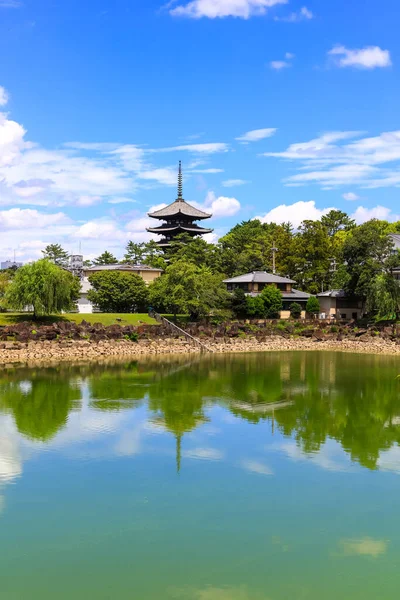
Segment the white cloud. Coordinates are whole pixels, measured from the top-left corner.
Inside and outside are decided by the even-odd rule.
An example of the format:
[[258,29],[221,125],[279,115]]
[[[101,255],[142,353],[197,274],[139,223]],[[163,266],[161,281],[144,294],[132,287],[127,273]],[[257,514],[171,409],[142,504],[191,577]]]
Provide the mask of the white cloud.
[[127,197],[116,197],[111,199],[107,201],[111,204],[115,204],[132,203],[136,203],[137,201],[131,198]]
[[375,137],[361,137],[363,132],[351,131],[329,132],[307,142],[295,143],[282,152],[266,152],[264,156],[290,160],[291,164],[298,163],[300,173],[288,177],[285,181],[286,185],[297,186],[309,183],[317,183],[326,188],[352,184],[365,188],[394,187],[400,187],[400,131],[385,132]]
[[176,168],[167,167],[169,168],[162,168],[154,169],[147,171],[140,172],[137,176],[141,179],[148,180],[153,180],[165,185],[177,185],[177,173]]
[[272,136],[276,133],[277,129],[275,128],[266,128],[262,129],[258,129],[249,131],[239,137],[235,138],[237,141],[246,142],[254,142],[262,140],[268,138]]
[[344,555],[367,556],[374,558],[376,558],[386,553],[388,549],[388,541],[377,539],[366,537],[365,538],[355,539],[346,539],[339,541]]
[[290,205],[282,204],[272,209],[263,216],[255,217],[263,223],[268,223],[272,222],[280,224],[282,223],[289,222],[296,228],[297,228],[303,220],[319,220],[323,215],[328,213],[333,208],[318,209],[316,206],[315,201],[300,201]]
[[353,67],[361,69],[370,69],[388,67],[392,65],[390,53],[388,50],[384,50],[377,46],[372,46],[359,49],[348,49],[345,47],[340,45],[334,47],[329,51],[328,55],[334,58],[335,63],[340,67]]
[[269,65],[271,69],[279,71],[280,70],[291,67],[293,63],[289,62],[295,58],[295,57],[294,53],[286,52],[285,56],[285,60],[275,60],[270,62]]
[[356,201],[360,199],[360,197],[356,194],[352,192],[348,192],[346,193],[345,193],[341,196],[347,201]]
[[1,86],[0,87],[0,106],[4,106],[8,103],[9,97],[9,96],[5,88]]
[[[322,216],[335,209],[337,207],[317,208],[315,201],[300,201],[289,205],[283,204],[273,208],[264,215],[255,217],[263,223],[275,223],[280,224],[290,222],[297,229],[301,222],[305,220],[320,220]],[[374,218],[385,220],[392,222],[396,221],[400,219],[400,215],[394,214],[388,207],[378,206],[369,209],[359,206],[350,217],[360,224]]]
[[116,222],[108,218],[91,220],[87,222],[78,228],[75,233],[75,237],[84,239],[121,240],[125,237],[119,229]]
[[263,475],[273,475],[273,472],[268,466],[261,462],[253,460],[243,460],[240,464],[241,467],[250,472]]
[[295,23],[307,20],[310,20],[314,18],[313,12],[304,6],[297,12],[293,12],[286,16],[282,17],[275,17],[275,21],[282,21],[286,22]]
[[0,0],[0,8],[18,8],[22,6],[22,2],[19,0]]
[[200,18],[204,17],[214,19],[214,18],[235,17],[247,19],[253,16],[262,15],[266,13],[268,9],[278,5],[286,4],[289,0],[192,0],[184,4],[182,4],[168,11],[174,16],[180,16],[192,18]]
[[222,186],[225,187],[234,187],[243,185],[248,183],[248,181],[241,179],[230,179],[222,182]]
[[282,70],[291,66],[291,63],[287,62],[289,61],[279,60],[274,60],[269,63],[271,69],[279,71],[280,70]]
[[188,458],[202,460],[214,461],[223,460],[224,456],[223,452],[217,449],[205,447],[197,447],[199,448],[194,448],[183,451],[182,454],[183,457]]
[[41,213],[36,210],[30,209],[25,209],[16,208],[5,211],[0,211],[0,230],[14,230],[32,228],[41,228],[61,224],[65,224],[69,223],[69,219],[64,213],[48,214]]
[[400,215],[393,214],[391,209],[381,206],[377,206],[369,209],[362,206],[359,206],[351,216],[355,220],[357,224],[363,223],[371,219],[387,220],[392,222],[400,219]]
[[227,217],[235,215],[239,211],[241,207],[240,202],[235,198],[226,197],[222,196],[217,197],[213,191],[209,191],[207,195],[206,199],[204,203],[204,209],[212,213],[215,218],[222,217]]
[[188,144],[151,150],[155,153],[158,152],[175,152],[186,151],[191,152],[197,154],[206,154],[223,153],[229,151],[229,145],[225,143],[203,143],[199,144]]

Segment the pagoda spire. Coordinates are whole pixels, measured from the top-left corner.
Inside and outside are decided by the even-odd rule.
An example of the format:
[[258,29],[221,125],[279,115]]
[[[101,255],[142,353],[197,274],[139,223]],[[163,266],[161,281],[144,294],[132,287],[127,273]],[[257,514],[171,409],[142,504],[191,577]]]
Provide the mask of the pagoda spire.
[[183,183],[182,176],[182,165],[181,161],[179,161],[178,180],[178,200],[182,200],[183,198],[182,194],[183,190],[183,188],[182,181]]

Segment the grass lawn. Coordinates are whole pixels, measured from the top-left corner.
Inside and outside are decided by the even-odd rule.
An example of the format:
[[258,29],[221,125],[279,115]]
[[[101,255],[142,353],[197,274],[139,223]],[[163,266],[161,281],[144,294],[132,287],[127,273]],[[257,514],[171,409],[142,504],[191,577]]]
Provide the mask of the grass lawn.
[[[68,320],[79,324],[83,320],[92,323],[100,323],[104,325],[120,324],[123,325],[138,325],[143,323],[150,324],[157,324],[156,320],[151,318],[148,314],[124,314],[102,313],[96,313],[92,314],[68,314],[49,316],[39,318],[36,323],[50,324],[57,321]],[[21,322],[33,320],[33,315],[29,313],[0,313],[0,325],[10,325]]]

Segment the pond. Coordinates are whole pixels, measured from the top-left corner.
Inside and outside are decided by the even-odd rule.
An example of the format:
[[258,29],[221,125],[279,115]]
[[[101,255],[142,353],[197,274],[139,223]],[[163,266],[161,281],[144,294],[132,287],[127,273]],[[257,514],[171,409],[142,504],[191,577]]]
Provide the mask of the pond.
[[400,359],[393,357],[310,352],[168,357],[156,360],[46,368],[3,368],[0,372],[0,578],[1,600],[127,599],[148,600],[369,600],[398,598],[400,551]]

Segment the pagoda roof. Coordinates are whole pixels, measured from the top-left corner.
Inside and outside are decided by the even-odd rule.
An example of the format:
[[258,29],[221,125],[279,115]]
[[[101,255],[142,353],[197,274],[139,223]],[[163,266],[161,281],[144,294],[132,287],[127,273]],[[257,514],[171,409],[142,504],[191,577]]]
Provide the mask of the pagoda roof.
[[148,216],[154,218],[163,219],[176,216],[183,215],[193,219],[206,219],[211,217],[212,215],[196,208],[188,203],[182,198],[177,198],[174,202],[167,206],[161,209],[148,214]]
[[147,231],[152,233],[161,234],[180,231],[184,232],[200,234],[205,233],[210,233],[213,231],[212,229],[204,228],[191,224],[187,226],[180,224],[170,226],[166,224],[158,227],[151,228],[147,228]]

